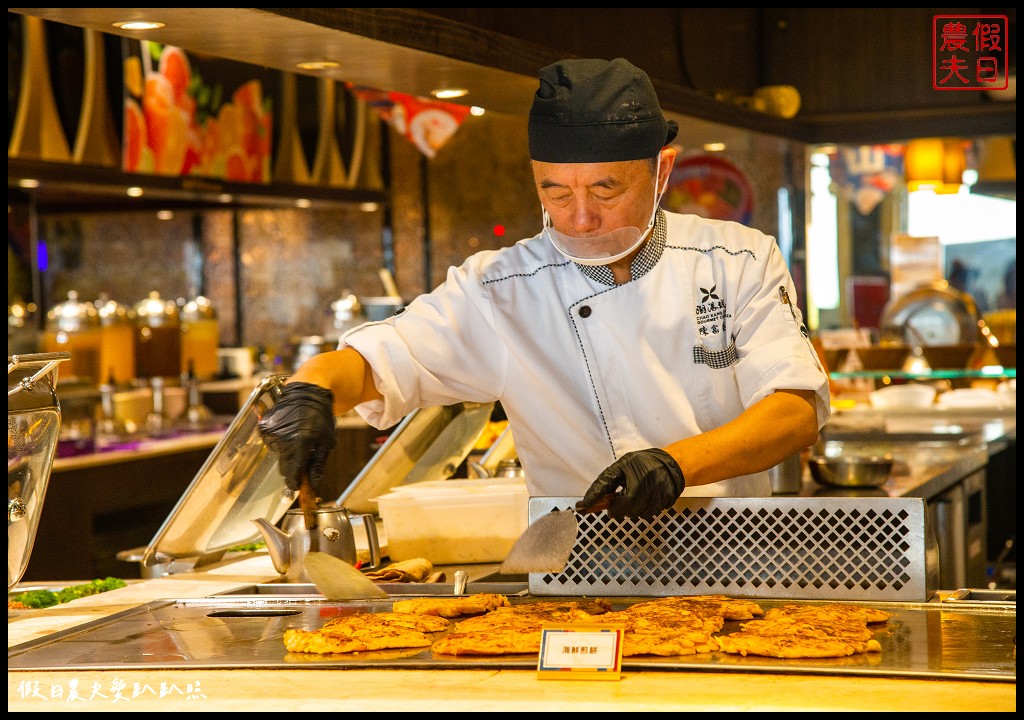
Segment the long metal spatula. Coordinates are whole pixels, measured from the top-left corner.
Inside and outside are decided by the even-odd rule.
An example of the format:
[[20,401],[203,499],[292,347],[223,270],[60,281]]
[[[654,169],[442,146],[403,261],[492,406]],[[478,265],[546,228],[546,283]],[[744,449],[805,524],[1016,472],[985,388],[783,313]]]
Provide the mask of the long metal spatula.
[[362,572],[344,561],[326,553],[313,551],[307,553],[303,562],[303,568],[319,592],[329,600],[388,598],[387,594],[371,580],[364,576]]
[[563,511],[555,510],[533,522],[516,541],[501,565],[499,571],[502,575],[513,575],[533,573],[556,573],[564,569],[574,547],[579,527],[575,512],[571,510]]
[[[533,573],[556,573],[564,570],[575,545],[579,530],[578,512],[574,510],[559,511],[555,510],[533,522],[516,541],[500,567],[499,572],[504,575],[513,575]],[[591,513],[606,509],[612,496],[608,494],[595,505],[584,512]]]

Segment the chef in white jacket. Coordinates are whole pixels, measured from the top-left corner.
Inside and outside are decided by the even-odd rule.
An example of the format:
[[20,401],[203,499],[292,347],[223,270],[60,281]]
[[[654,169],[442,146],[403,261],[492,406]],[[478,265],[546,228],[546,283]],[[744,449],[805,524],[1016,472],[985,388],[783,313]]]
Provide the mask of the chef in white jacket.
[[679,496],[771,496],[768,469],[815,441],[829,414],[828,382],[794,301],[795,287],[774,238],[742,225],[667,212],[658,207],[675,160],[676,122],[665,120],[648,75],[625,60],[564,60],[542,69],[529,120],[529,148],[541,209],[542,232],[510,247],[477,253],[449,271],[444,283],[387,320],[365,324],[343,335],[338,350],[314,356],[298,369],[259,426],[267,443],[280,454],[282,472],[294,490],[305,472],[315,489],[335,440],[334,416],[354,408],[374,427],[387,428],[418,407],[499,400],[510,423],[531,496],[584,496],[579,508],[588,509],[610,495],[610,515],[649,517],[671,506]]

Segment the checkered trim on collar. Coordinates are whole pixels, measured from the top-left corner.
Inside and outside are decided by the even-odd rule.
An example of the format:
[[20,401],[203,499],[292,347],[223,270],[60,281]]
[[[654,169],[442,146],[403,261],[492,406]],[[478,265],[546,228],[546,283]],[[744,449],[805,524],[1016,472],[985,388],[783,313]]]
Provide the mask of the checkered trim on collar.
[[[631,264],[632,279],[636,280],[654,268],[661,257],[665,248],[667,237],[667,222],[664,211],[659,207],[656,216],[655,224],[650,236]],[[594,266],[575,264],[579,269],[591,279],[605,285],[612,286],[616,285],[611,269],[607,266]]]

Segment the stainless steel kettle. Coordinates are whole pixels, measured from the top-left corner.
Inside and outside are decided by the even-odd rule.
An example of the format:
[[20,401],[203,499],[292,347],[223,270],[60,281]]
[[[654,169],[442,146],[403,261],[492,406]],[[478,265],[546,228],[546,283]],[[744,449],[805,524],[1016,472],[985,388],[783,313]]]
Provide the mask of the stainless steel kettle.
[[315,528],[307,530],[302,509],[293,509],[286,512],[279,528],[263,518],[252,519],[265,541],[275,569],[284,576],[287,583],[312,582],[303,569],[303,561],[315,539],[317,545],[314,549],[355,565],[357,558],[353,521],[358,519],[366,534],[370,558],[370,568],[377,568],[381,563],[380,548],[374,516],[370,514],[351,516],[348,510],[331,504],[323,504],[317,511]]
[[61,413],[56,391],[57,366],[71,357],[67,351],[9,356],[8,369],[8,585],[9,589],[18,583],[26,571],[36,534],[59,436]]

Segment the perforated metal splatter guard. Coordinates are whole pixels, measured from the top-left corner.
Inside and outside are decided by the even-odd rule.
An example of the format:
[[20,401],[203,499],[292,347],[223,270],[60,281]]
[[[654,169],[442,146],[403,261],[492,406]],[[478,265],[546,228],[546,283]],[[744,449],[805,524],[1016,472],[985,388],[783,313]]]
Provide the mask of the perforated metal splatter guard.
[[[532,595],[652,596],[720,594],[738,597],[925,602],[935,592],[938,574],[937,545],[927,540],[925,502],[916,498],[686,498],[650,521],[639,519],[613,520],[604,512],[579,516],[579,534],[564,571],[529,574],[529,590]],[[579,497],[534,497],[529,502],[530,521],[554,510],[572,510]]]

